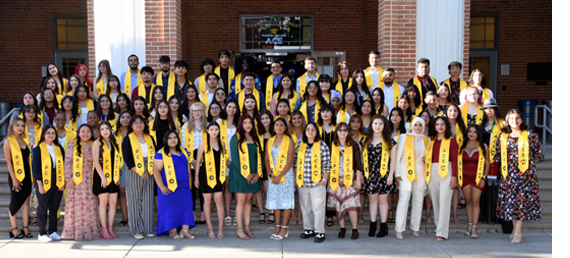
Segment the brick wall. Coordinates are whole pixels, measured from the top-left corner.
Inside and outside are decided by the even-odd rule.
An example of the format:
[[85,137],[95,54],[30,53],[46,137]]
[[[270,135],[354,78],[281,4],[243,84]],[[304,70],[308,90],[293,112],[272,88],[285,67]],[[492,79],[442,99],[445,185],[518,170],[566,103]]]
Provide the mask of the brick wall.
[[153,67],[155,71],[155,75],[160,72],[159,63],[160,56],[167,55],[171,58],[171,69],[175,61],[181,58],[182,43],[181,8],[181,0],[145,0],[146,32],[146,64]]
[[196,0],[182,2],[183,52],[183,57],[190,65],[189,74],[192,79],[199,75],[199,65],[203,58],[211,58],[218,61],[217,54],[219,50],[226,49],[239,53],[239,14],[313,14],[314,34],[314,51],[346,51],[346,58],[352,68],[363,68],[368,66],[367,53],[373,49],[377,49],[378,41],[376,20],[378,15],[377,8],[377,0],[363,0],[347,1],[327,0],[311,1],[293,0],[285,2],[259,1],[235,1],[230,5],[225,4],[221,1],[200,1]]
[[[527,63],[533,63],[552,62],[552,1],[541,1],[519,0],[515,1],[495,0],[472,0],[471,7],[471,13],[499,13],[499,36],[498,69],[503,64],[510,64],[510,75],[502,77],[498,71],[498,104],[502,106],[503,116],[509,109],[518,107],[518,100],[524,99],[547,100],[552,100],[552,81],[548,81],[547,86],[536,86],[534,81],[526,81]],[[506,91],[501,89],[506,85]]]
[[86,0],[60,0],[56,1],[22,0],[20,1],[0,1],[0,27],[3,33],[0,42],[0,76],[3,80],[0,90],[0,101],[20,102],[23,92],[28,91],[39,92],[42,76],[41,67],[55,61],[53,49],[53,14],[86,14]]

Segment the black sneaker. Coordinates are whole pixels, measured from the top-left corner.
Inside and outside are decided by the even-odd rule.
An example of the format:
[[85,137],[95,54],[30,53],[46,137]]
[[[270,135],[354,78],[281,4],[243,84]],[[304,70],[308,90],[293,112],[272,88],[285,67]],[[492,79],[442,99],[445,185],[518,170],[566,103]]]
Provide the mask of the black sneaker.
[[305,232],[300,235],[300,238],[305,239],[315,236],[315,232],[311,230],[305,230]]
[[323,242],[327,239],[326,238],[324,233],[317,233],[314,239],[314,242],[319,243]]

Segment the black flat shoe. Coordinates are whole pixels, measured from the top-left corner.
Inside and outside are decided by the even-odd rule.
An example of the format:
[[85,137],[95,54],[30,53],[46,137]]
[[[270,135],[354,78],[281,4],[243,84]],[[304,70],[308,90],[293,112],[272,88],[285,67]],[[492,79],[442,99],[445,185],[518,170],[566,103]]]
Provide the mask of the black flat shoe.
[[299,236],[301,237],[299,238],[305,239],[309,239],[307,238],[313,237],[315,236],[315,232],[311,230],[307,230]]
[[338,234],[338,238],[342,238],[341,239],[345,238],[346,233],[346,229],[345,228],[341,228]]
[[317,233],[314,239],[314,242],[317,243],[321,243],[325,241],[326,239],[326,237],[324,233]]

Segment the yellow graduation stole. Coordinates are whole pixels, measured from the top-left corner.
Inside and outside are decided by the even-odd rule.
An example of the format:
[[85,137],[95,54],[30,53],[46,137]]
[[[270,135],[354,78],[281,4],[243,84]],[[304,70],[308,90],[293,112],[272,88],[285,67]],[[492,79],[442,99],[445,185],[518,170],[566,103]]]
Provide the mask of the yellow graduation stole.
[[206,92],[208,86],[207,85],[205,78],[205,74],[201,74],[203,75],[199,76],[198,87],[197,87],[199,92],[198,93],[200,94]]
[[[100,145],[103,150],[103,173],[107,181],[107,186],[112,182],[118,183],[120,179],[120,175],[119,175],[123,162],[121,153],[119,148],[115,148],[115,152],[114,157],[111,157],[111,152],[109,147],[105,143]],[[114,166],[112,166],[112,162],[111,158],[115,159],[114,160]]]
[[[274,88],[273,81],[274,77],[273,75],[269,75],[266,81],[266,92],[265,94],[266,100],[265,102],[267,111],[268,110],[270,110],[270,106],[273,94]],[[295,93],[294,95],[296,95]]]
[[[459,78],[460,90],[460,91],[466,89],[468,85],[467,85],[466,81],[461,78]],[[449,79],[444,80],[444,84],[445,82],[449,87],[451,90],[451,78],[447,78]],[[451,93],[452,92],[448,93],[451,94]]]
[[[88,112],[91,111],[95,110],[95,108],[93,100],[89,98],[86,99],[87,104],[86,105]],[[81,113],[81,107],[78,107],[79,111],[78,109],[78,117]]]
[[[34,122],[35,126],[35,138],[34,147],[35,145],[36,147],[40,140],[42,132],[42,129],[41,124]],[[23,135],[25,137],[22,137],[24,141],[30,148],[31,144],[29,140],[29,136],[27,122],[25,128]]]
[[[294,96],[290,99],[287,99],[288,100],[290,108],[290,112],[293,112],[295,105],[298,99],[296,91],[293,91],[291,94]],[[277,103],[280,100],[276,100]],[[282,96],[282,99],[286,99],[287,98],[283,98]]]
[[[521,132],[518,138],[518,167],[521,174],[527,171],[529,167],[529,147],[528,130],[526,130]],[[501,158],[502,174],[504,179],[506,179],[508,172],[507,152],[508,136],[507,132],[501,135]]]
[[[43,182],[44,190],[47,192],[51,187],[52,160],[48,150],[46,142],[41,142],[43,143],[39,144],[41,152],[42,168]],[[61,150],[56,144],[53,145],[54,149],[56,166],[56,185],[58,189],[64,186],[65,182],[64,181],[64,171],[63,156]]]
[[[370,66],[369,67],[365,69],[365,76],[366,82],[371,92],[373,90],[374,86],[372,79],[372,74],[373,72]],[[384,71],[384,70],[382,67],[378,66],[378,74],[377,83],[379,86],[383,82],[382,75]]]
[[430,143],[429,141],[427,146],[426,144],[425,164],[425,171],[426,183],[430,184],[429,183],[431,178],[431,168],[432,158],[433,146],[435,142],[435,139],[431,141],[431,146],[429,145]]
[[[146,88],[144,84],[139,84],[138,87],[138,96],[141,96],[147,101],[149,110],[151,107],[151,102],[152,96],[150,96],[147,99]],[[151,85],[150,94],[152,95],[155,87],[157,86],[153,83]]]
[[108,86],[108,81],[104,83],[103,82],[103,77],[101,77],[96,83],[96,87],[98,95],[102,95],[106,90],[107,84]]
[[[309,122],[308,117],[308,108],[307,101],[303,101],[300,107],[300,111],[303,115],[305,117],[305,121],[308,123]],[[319,113],[321,108],[321,104],[319,100],[316,100],[316,103],[314,113],[314,121],[316,122],[318,119],[318,113]]]
[[[192,162],[194,159],[193,155],[194,147],[194,134],[195,130],[193,129],[189,129],[191,130],[187,130],[186,135],[186,147],[188,154],[188,158],[189,162]],[[202,129],[202,142],[206,142],[207,138],[206,139],[207,135]]]
[[[467,123],[468,120],[467,119],[469,107],[469,103],[464,103],[466,104],[462,105],[461,110],[462,117],[464,122]],[[484,112],[484,111],[480,109],[481,107],[482,106],[478,105],[477,117],[476,122],[477,125],[481,126],[483,120]]]
[[205,92],[200,95],[200,100],[204,106],[208,108],[207,112],[208,111],[209,111],[208,94],[209,93]]
[[[278,176],[285,171],[283,171],[283,170],[287,162],[287,157],[289,145],[290,137],[286,135],[282,136],[282,140],[278,154],[277,167],[275,167],[274,162],[273,156],[269,153],[269,161],[271,169],[273,172],[273,176]],[[273,148],[272,147],[276,138],[276,136],[272,136],[268,141],[267,149]],[[285,177],[283,177],[280,182],[280,183],[284,183],[286,182]]]
[[11,154],[11,158],[16,179],[21,182],[25,179],[24,167],[24,163],[21,149],[16,138],[13,135],[8,137],[10,145]]
[[345,110],[341,109],[339,111],[338,119],[339,123],[341,122],[345,122],[345,123],[349,122],[347,120],[346,114],[347,112]]
[[417,182],[417,177],[415,169],[415,162],[414,151],[413,136],[409,135],[406,136],[405,144],[405,148],[406,168],[406,172],[407,170],[406,176],[409,181],[409,182],[413,182],[415,179]]
[[[40,125],[43,124],[43,112],[40,112],[37,114],[38,118],[38,122]],[[21,110],[21,114],[20,112],[19,117],[25,121],[24,114]],[[24,136],[23,138],[25,138]]]
[[[260,99],[259,92],[257,89],[253,88],[253,90],[252,95],[253,93],[255,100],[256,98],[256,104],[259,111],[260,109]],[[246,95],[245,90],[241,90],[244,92],[241,94],[239,94],[239,108],[242,109],[244,104],[245,96]]]
[[[322,179],[321,172],[321,141],[316,141],[313,145],[311,151],[311,166],[312,168],[311,173],[311,177],[312,181],[316,184]],[[304,179],[304,168],[306,148],[306,144],[301,143],[298,150],[297,167],[297,178],[296,182],[299,188],[303,185]]]
[[[331,160],[330,185],[331,189],[336,190],[339,185],[339,173],[340,157],[340,153],[339,146],[333,143],[332,145]],[[344,183],[348,190],[352,185],[353,174],[352,153],[352,146],[345,145],[344,153],[343,158]]]
[[[324,139],[325,133],[326,133],[324,127],[325,126],[319,126],[319,130],[321,134],[321,138]],[[331,133],[333,133],[336,127],[336,126],[331,123],[330,125],[331,127]]]
[[[247,142],[248,141],[244,140],[241,145],[241,148],[237,148],[239,149],[239,156],[241,168],[241,174],[245,179],[251,172],[250,173],[249,162],[249,153],[248,149]],[[257,156],[257,172],[260,178],[262,176],[261,156],[259,150],[256,150]],[[261,146],[257,146],[258,149]]]
[[[83,167],[82,169],[83,163],[83,156],[85,153],[84,151],[81,156],[75,147],[74,149],[73,147],[73,171],[74,169],[73,176],[73,180],[78,186],[83,180]],[[77,144],[81,144],[78,142],[74,143]],[[91,140],[89,144],[92,144]],[[83,145],[82,148],[84,147]]]
[[[215,159],[214,155],[213,150],[210,146],[205,156],[206,172],[207,178],[207,182],[208,186],[213,189],[216,185],[216,178]],[[225,182],[226,172],[226,164],[225,151],[222,151],[220,155],[220,170],[219,174],[220,178],[220,182],[223,184]],[[223,145],[218,147],[222,150]],[[206,146],[205,141],[203,146]]]
[[[343,94],[345,93],[342,86],[342,77],[339,76],[339,79],[335,87],[335,90],[341,93],[341,95],[345,95]],[[349,81],[348,83],[349,87],[347,87],[347,91],[349,89],[353,82],[353,79],[349,77]]]
[[[231,82],[234,78],[235,77],[235,73],[233,68],[232,66],[228,66],[228,84],[231,84]],[[214,69],[214,73],[215,73],[221,78],[220,66],[218,66]],[[231,85],[226,86],[229,88],[230,86]]]
[[389,158],[388,143],[382,139],[382,145],[381,162],[380,173],[381,177],[383,177],[387,174],[388,168]]
[[[125,93],[126,93],[130,96],[132,92],[131,91],[131,71],[132,70],[128,69],[125,75],[125,80],[124,84]],[[136,85],[139,85],[143,83],[141,75],[140,69],[137,69],[138,74],[137,78],[137,82]],[[140,96],[140,93],[139,94]]]
[[456,135],[455,137],[459,147],[460,146],[463,144],[463,133],[460,128],[458,124],[456,122]]
[[[420,99],[422,100],[424,99],[423,94],[422,84],[418,78],[418,76],[414,76],[413,79],[413,84],[416,85],[419,91],[420,95]],[[432,81],[433,85],[435,86],[436,90],[438,89],[438,85],[436,81],[436,79],[431,76],[429,76],[431,81]]]
[[[144,159],[142,153],[141,145],[137,137],[134,133],[130,133],[128,136],[130,140],[136,167],[136,172],[139,176],[143,175],[145,171],[144,164],[143,165]],[[153,175],[153,161],[155,153],[155,149],[150,135],[144,135],[145,141],[147,145],[148,150],[147,163],[147,169],[150,175]]]
[[482,91],[482,100],[483,102],[488,99],[489,99],[489,88],[484,88]]
[[491,139],[490,143],[489,152],[490,162],[491,164],[495,162],[494,158],[496,154],[496,140],[499,136],[501,133],[501,125],[503,124],[504,120],[500,118],[498,118],[496,123],[493,126],[490,139]]
[[70,141],[75,139],[76,135],[76,134],[73,130],[69,129],[66,129],[66,138],[64,144],[61,146],[65,149],[67,149],[68,146]]
[[240,72],[236,77],[235,75],[234,82],[234,88],[235,94],[237,94],[242,91],[241,84],[241,79],[242,73]]
[[[300,91],[300,95],[303,96],[305,92],[307,84],[306,75],[306,73],[304,73],[300,78],[300,82],[299,87]],[[317,78],[320,77],[321,74],[317,72],[316,71]]]
[[363,165],[364,175],[366,179],[368,179],[370,174],[368,160],[368,148],[367,146],[363,146]]
[[[479,155],[477,168],[476,181],[476,185],[478,185],[480,181],[483,176],[485,165],[485,158],[482,151],[481,147],[480,146],[478,147]],[[462,187],[463,181],[463,152],[458,153],[458,160],[457,158],[458,166],[458,182],[460,187]]]
[[164,151],[164,148],[170,148],[167,146],[163,148],[163,161],[165,173],[166,180],[167,182],[167,186],[170,191],[174,192],[177,188],[178,187],[176,178],[174,166],[171,152],[170,155],[166,155]]
[[[448,167],[450,151],[450,139],[443,138],[441,143],[439,157],[439,162],[438,173],[442,179],[447,175],[448,171]],[[433,148],[435,144],[436,139],[434,139],[426,155],[426,181],[428,185],[431,178],[431,168]]]
[[[175,91],[175,89],[176,79],[174,74],[171,70],[168,78],[167,94],[166,98],[167,100],[171,98],[170,97],[174,95]],[[157,75],[156,80],[156,86],[163,86],[162,76],[162,72],[161,72]]]
[[[392,86],[394,89],[394,101],[396,107],[397,105],[398,100],[401,95],[401,92],[399,84],[395,81],[394,81],[392,85]],[[385,85],[383,81],[380,84],[379,82],[379,86],[384,92],[384,85]]]

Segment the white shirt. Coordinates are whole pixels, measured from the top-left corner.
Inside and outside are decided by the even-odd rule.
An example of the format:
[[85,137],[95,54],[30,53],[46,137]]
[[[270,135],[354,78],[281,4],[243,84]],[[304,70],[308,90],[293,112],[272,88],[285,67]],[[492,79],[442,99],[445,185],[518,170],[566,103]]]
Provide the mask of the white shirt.
[[47,149],[48,151],[52,160],[52,166],[54,169],[56,165],[55,156],[54,147],[53,142],[51,145],[47,144],[46,143]]
[[84,108],[80,108],[81,112],[80,119],[82,119],[78,122],[80,122],[78,125],[78,126],[82,124],[86,124],[87,122],[88,112],[88,108],[86,107]]
[[[395,95],[394,91],[395,83],[393,83],[390,88],[386,85],[384,85],[384,89],[383,90],[385,97],[384,102],[387,107],[388,107],[389,111],[390,113],[397,104],[398,103],[394,103],[394,95]],[[400,88],[400,94],[403,94],[405,88],[400,85],[397,86]]]
[[370,74],[372,79],[373,85],[372,89],[374,89],[380,86],[378,84],[378,79],[379,73],[378,75],[379,69],[373,70],[373,68],[370,69],[371,73]]
[[144,143],[140,143],[141,148],[143,156],[144,157],[148,157],[148,146],[146,142]]
[[202,132],[203,131],[194,129],[193,138],[193,149],[191,150],[187,149],[186,146],[186,140],[188,124],[190,123],[186,122],[183,126],[181,130],[181,146],[183,146],[186,150],[187,152],[192,151],[198,149],[202,141]]
[[[315,73],[313,77],[312,77],[307,73],[304,74],[306,78],[306,82],[307,84],[311,81],[317,81],[318,83],[318,76],[316,72]],[[298,77],[296,81],[296,91],[300,93],[301,93],[300,88],[300,81],[301,77]],[[317,82],[317,86],[319,86],[318,84]],[[305,88],[306,90],[306,86],[305,84]],[[331,87],[333,87],[332,84]]]

